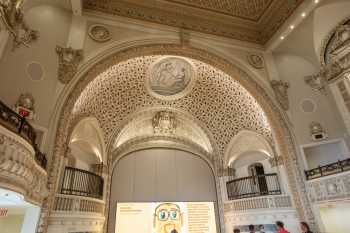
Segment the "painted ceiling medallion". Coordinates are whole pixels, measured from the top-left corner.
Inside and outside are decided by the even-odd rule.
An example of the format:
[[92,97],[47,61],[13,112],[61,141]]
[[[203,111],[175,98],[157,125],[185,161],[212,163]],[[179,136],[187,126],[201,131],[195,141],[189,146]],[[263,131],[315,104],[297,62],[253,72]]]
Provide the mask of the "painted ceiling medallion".
[[195,78],[195,71],[194,67],[191,62],[183,58],[179,57],[165,57],[158,60],[150,66],[147,77],[146,83],[146,87],[150,94],[158,98],[166,100],[173,100],[178,99],[184,96],[190,92],[194,84]]
[[105,42],[111,39],[111,35],[108,29],[103,25],[98,24],[94,24],[89,27],[88,34],[92,40],[99,42]]

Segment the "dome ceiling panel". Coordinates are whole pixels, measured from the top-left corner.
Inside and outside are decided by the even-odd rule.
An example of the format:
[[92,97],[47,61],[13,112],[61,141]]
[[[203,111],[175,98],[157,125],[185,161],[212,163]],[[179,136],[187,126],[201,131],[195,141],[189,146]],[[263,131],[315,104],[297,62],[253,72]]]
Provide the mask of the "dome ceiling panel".
[[214,142],[218,147],[218,149],[222,154],[230,141],[240,130],[245,129],[257,132],[267,138],[271,138],[271,129],[266,116],[264,112],[252,95],[230,76],[215,68],[207,64],[194,59],[190,59],[196,70],[197,75],[195,84],[191,92],[176,100],[164,100],[156,98],[149,94],[145,85],[148,69],[156,61],[162,56],[156,56],[145,56],[133,58],[114,65],[99,75],[91,82],[87,86],[76,101],[73,111],[73,116],[93,116],[97,118],[106,137],[106,142],[110,142],[115,136],[116,130],[133,114],[141,109],[153,108],[158,107],[162,108],[167,107],[177,109],[191,115],[208,129],[212,135]]
[[285,21],[304,0],[208,0],[204,1],[200,0],[149,0],[145,1],[135,0],[83,0],[83,7],[85,11],[95,11],[157,23],[209,34],[216,35],[264,45]]

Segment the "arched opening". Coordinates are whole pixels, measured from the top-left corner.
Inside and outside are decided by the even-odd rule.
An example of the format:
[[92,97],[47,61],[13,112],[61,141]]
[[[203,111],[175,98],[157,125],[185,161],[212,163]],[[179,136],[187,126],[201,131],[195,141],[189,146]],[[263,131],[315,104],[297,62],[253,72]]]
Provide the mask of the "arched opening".
[[[115,222],[119,217],[119,223],[117,232],[121,232],[123,223],[121,220],[127,211],[117,213],[120,215],[116,217],[118,204],[124,203],[124,208],[128,208],[129,211],[138,210],[138,212],[128,216],[129,230],[133,232],[133,226],[130,226],[130,222],[138,226],[138,232],[153,232],[157,226],[150,224],[154,221],[146,221],[154,218],[154,212],[156,207],[161,203],[174,203],[181,206],[181,212],[184,218],[178,231],[188,229],[189,226],[196,226],[191,222],[200,214],[201,208],[198,208],[196,213],[189,207],[190,203],[192,208],[199,202],[202,207],[207,204],[213,203],[216,209],[214,216],[208,216],[211,220],[206,223],[202,215],[202,223],[209,228],[207,232],[219,232],[219,227],[213,223],[215,217],[218,224],[218,215],[215,177],[211,166],[203,159],[199,156],[189,152],[177,149],[163,148],[150,148],[132,152],[120,158],[114,166],[111,178],[111,184],[109,208],[108,232],[115,233]],[[125,207],[126,203],[130,203]]]
[[[288,182],[291,187],[294,199],[300,213],[301,218],[305,218],[304,212],[309,206],[304,207],[300,204],[308,202],[301,197],[300,188],[296,183],[296,179],[300,174],[294,163],[290,162],[295,158],[292,139],[283,115],[271,100],[268,94],[246,73],[230,63],[216,56],[194,48],[183,49],[176,45],[155,45],[132,49],[127,49],[105,58],[90,68],[89,72],[85,74],[79,74],[82,79],[78,82],[74,81],[67,89],[72,88],[67,94],[66,107],[62,112],[63,117],[59,124],[59,142],[65,142],[64,136],[70,135],[73,130],[74,124],[80,116],[92,115],[97,116],[103,130],[108,151],[114,150],[113,145],[125,122],[130,120],[131,115],[140,109],[157,106],[179,109],[190,114],[198,121],[205,125],[211,134],[209,139],[214,151],[212,155],[215,172],[216,176],[223,167],[227,167],[226,153],[229,142],[240,130],[247,129],[261,133],[270,141],[275,141],[276,151],[284,156],[288,169]],[[160,56],[182,56],[195,62],[201,72],[209,75],[200,77],[206,79],[198,82],[202,87],[195,86],[193,91],[176,100],[161,100],[147,93],[144,82],[144,76],[147,72],[146,67]],[[55,151],[54,162],[60,160],[59,153],[65,154],[65,147],[58,144]],[[222,213],[224,207],[221,198],[218,198],[218,207]],[[224,216],[220,214],[220,228],[224,230]],[[128,65],[128,70],[137,75],[130,76],[126,69],[118,67]],[[109,153],[108,164],[113,160],[113,154]],[[101,103],[101,101],[111,101],[110,105]],[[237,120],[241,126],[230,122]],[[109,176],[113,173],[110,165]],[[124,101],[130,101],[126,106]],[[243,106],[247,101],[249,106]],[[108,215],[109,205],[106,205]],[[116,71],[117,75],[110,74]],[[138,87],[142,89],[135,92]],[[248,98],[241,98],[242,95]],[[218,89],[220,93],[215,93]]]

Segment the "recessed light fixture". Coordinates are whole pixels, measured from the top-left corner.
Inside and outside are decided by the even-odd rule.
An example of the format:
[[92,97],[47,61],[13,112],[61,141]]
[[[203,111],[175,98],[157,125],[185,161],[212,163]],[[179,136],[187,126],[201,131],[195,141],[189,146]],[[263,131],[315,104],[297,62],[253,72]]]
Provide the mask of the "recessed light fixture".
[[286,38],[283,36],[281,36],[280,39],[283,40]]
[[291,24],[290,29],[294,29],[295,27],[296,26],[292,25]]
[[314,0],[314,1],[316,4],[319,3],[319,0]]
[[303,18],[306,17],[306,13],[304,11],[301,15]]

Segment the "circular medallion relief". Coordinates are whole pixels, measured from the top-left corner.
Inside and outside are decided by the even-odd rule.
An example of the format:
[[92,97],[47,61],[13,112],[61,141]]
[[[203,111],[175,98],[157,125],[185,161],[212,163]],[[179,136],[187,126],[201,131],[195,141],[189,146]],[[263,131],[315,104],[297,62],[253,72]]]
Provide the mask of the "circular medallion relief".
[[98,42],[105,42],[111,39],[111,36],[109,30],[105,26],[98,24],[94,24],[89,27],[88,34],[92,39]]
[[193,64],[189,60],[179,57],[172,56],[159,59],[150,66],[147,77],[146,83],[146,87],[150,94],[158,98],[166,100],[171,100],[178,99],[184,96],[190,92],[194,84],[195,76],[195,70]]

